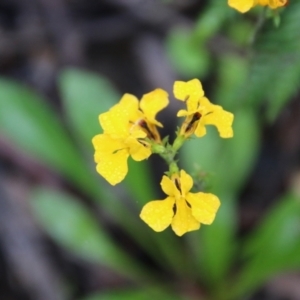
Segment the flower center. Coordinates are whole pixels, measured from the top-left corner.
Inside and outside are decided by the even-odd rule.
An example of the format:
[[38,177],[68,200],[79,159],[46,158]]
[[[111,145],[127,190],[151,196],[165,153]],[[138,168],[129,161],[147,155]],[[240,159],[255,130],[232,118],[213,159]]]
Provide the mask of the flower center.
[[174,182],[176,187],[180,192],[181,194],[182,192],[179,180],[178,178],[175,178]]
[[[144,132],[146,133],[147,137],[151,140],[158,142],[160,142],[160,137],[155,125],[152,124],[141,118],[134,122],[130,122],[133,124],[131,127],[130,131],[133,131],[136,126]],[[139,140],[140,142],[140,139]]]
[[202,115],[198,112],[196,112],[192,117],[192,118],[188,124],[187,125],[185,131],[186,132],[190,131],[198,120],[200,120],[200,119]]

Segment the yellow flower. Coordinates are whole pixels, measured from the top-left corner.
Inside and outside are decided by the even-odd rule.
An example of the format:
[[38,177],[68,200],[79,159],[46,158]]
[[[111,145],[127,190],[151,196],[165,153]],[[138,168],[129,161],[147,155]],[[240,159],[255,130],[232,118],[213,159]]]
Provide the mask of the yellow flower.
[[183,101],[186,101],[187,105],[187,110],[180,110],[177,115],[178,117],[187,116],[180,130],[180,135],[183,135],[187,137],[194,133],[198,137],[203,137],[206,133],[205,125],[215,125],[221,138],[231,138],[233,135],[232,125],[234,117],[232,113],[226,111],[220,106],[211,104],[209,100],[204,95],[201,83],[198,79],[194,79],[187,82],[175,81],[173,90],[176,98]]
[[160,137],[156,128],[156,126],[162,127],[162,124],[155,119],[156,114],[168,105],[168,95],[163,89],[157,89],[145,95],[144,95],[139,103],[138,99],[134,96],[126,93],[122,98],[119,103],[114,106],[107,112],[100,115],[99,120],[104,132],[94,137],[92,141],[95,151],[94,159],[97,164],[97,172],[105,178],[110,184],[114,185],[122,181],[128,172],[127,160],[130,155],[134,160],[139,161],[146,159],[151,155],[151,151],[150,147],[145,139],[148,138],[156,141],[160,141]]
[[164,230],[171,224],[173,231],[179,236],[181,236],[187,232],[199,229],[201,224],[211,224],[215,217],[217,211],[220,205],[219,199],[213,194],[200,192],[196,193],[189,192],[193,185],[193,178],[182,169],[179,174],[175,174],[170,178],[164,175],[161,184],[162,190],[169,196],[163,200],[155,200],[148,203],[143,207],[140,215],[141,219],[151,227],[155,231],[159,232]]
[[271,9],[275,9],[286,5],[288,1],[289,0],[228,0],[228,5],[233,8],[237,10],[242,13],[244,13],[248,11],[252,8],[257,5],[265,6],[269,6]]

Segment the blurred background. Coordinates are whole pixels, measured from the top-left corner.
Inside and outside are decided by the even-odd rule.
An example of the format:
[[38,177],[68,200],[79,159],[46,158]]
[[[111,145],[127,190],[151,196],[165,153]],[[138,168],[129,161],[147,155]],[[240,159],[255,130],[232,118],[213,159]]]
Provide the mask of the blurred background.
[[[288,6],[273,13],[259,6],[246,14],[241,14],[228,7],[226,0],[0,0],[0,300],[178,300],[210,299],[215,300],[300,300],[300,1],[290,0]],[[139,97],[157,87],[165,89],[170,93],[170,106],[157,117],[165,125],[161,135],[169,135],[171,140],[180,121],[175,115],[180,106],[171,93],[174,80],[188,80],[199,77],[209,99],[235,114],[233,139],[221,140],[213,127],[204,138],[190,140],[180,151],[180,166],[194,176],[198,189],[215,193],[221,200],[221,207],[213,224],[179,238],[169,229],[161,233],[155,233],[139,219],[140,209],[150,200],[164,198],[159,183],[167,168],[162,160],[154,156],[139,164],[129,160],[129,174],[124,182],[112,188],[95,171],[91,138],[101,132],[97,116],[117,103],[124,92],[131,93]]]

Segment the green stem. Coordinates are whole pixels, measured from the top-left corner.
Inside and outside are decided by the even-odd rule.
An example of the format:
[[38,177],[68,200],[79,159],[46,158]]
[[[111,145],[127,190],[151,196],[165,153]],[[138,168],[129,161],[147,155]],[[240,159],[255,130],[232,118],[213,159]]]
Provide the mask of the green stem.
[[176,152],[180,149],[184,142],[185,142],[186,138],[183,136],[178,135],[174,141],[172,147]]
[[169,167],[169,175],[179,172],[179,168],[175,159],[176,156],[178,151],[181,147],[185,141],[187,139],[183,136],[177,136],[172,145],[168,144],[166,146],[161,144],[157,144],[154,142],[149,140],[148,142],[151,143],[151,148],[153,153],[156,153],[160,155],[166,162]]
[[266,17],[267,7],[264,7],[261,12],[259,16],[255,25],[254,30],[250,39],[249,42],[250,45],[253,46],[255,42],[259,32],[263,26],[266,19]]

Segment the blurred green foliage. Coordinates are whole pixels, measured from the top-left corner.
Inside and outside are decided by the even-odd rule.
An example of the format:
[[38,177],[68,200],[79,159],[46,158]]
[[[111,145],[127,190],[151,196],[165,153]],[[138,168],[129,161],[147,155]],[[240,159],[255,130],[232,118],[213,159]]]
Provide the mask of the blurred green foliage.
[[[106,78],[78,69],[64,69],[59,76],[59,84],[66,121],[65,125],[54,110],[38,95],[27,87],[7,79],[0,78],[0,133],[20,148],[69,180],[89,199],[93,199],[103,215],[107,215],[109,220],[122,228],[156,265],[156,269],[151,267],[125,250],[124,246],[113,239],[105,225],[74,196],[63,191],[54,191],[44,187],[37,187],[32,196],[32,205],[36,216],[45,229],[57,243],[86,260],[109,267],[134,281],[136,287],[129,290],[112,291],[91,295],[81,300],[170,299],[190,299],[182,291],[185,285],[199,284],[207,299],[222,300],[238,299],[253,292],[275,274],[300,267],[300,198],[291,192],[282,196],[253,232],[243,239],[238,238],[238,212],[237,199],[253,168],[261,145],[260,126],[265,119],[271,123],[297,90],[300,76],[300,2],[294,1],[281,12],[280,26],[276,28],[271,19],[265,19],[262,27],[256,28],[255,20],[259,18],[256,10],[246,15],[241,15],[227,7],[226,1],[213,0],[205,9],[191,28],[173,28],[166,41],[166,51],[179,74],[187,79],[194,76],[198,77],[203,81],[210,77],[214,77],[213,87],[207,93],[209,98],[235,114],[233,139],[221,141],[214,128],[209,128],[207,135],[201,139],[193,139],[184,145],[181,154],[181,166],[192,174],[198,169],[212,174],[210,184],[211,190],[221,199],[222,205],[213,224],[178,239],[170,230],[159,234],[154,232],[139,220],[138,214],[144,203],[157,197],[147,163],[130,162],[130,170],[126,179],[120,188],[113,189],[96,174],[92,160],[93,154],[91,140],[94,135],[101,132],[97,116],[118,101],[120,95]],[[216,52],[211,51],[211,44],[221,42],[226,48]],[[261,115],[260,108],[267,106],[266,115]],[[251,35],[256,30],[251,44]]]

